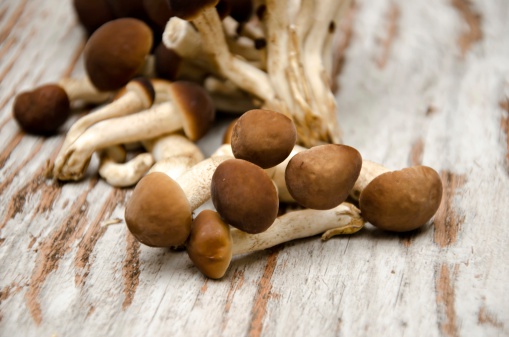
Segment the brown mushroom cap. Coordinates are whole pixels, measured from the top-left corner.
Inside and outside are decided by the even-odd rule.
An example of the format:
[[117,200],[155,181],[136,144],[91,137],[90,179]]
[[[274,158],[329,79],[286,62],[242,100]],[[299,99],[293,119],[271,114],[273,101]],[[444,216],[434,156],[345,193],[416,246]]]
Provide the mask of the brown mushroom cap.
[[167,0],[142,0],[143,6],[145,11],[147,15],[150,19],[154,23],[161,28],[164,28],[167,22],[173,15],[171,11]]
[[234,126],[231,139],[232,150],[236,158],[249,161],[263,168],[269,168],[277,165],[286,159],[295,145],[297,138],[296,128],[291,119],[280,113],[268,110],[254,109],[244,113],[238,120]]
[[192,212],[187,198],[180,186],[172,179],[163,173],[154,172],[147,175],[140,180],[136,186],[131,197],[126,205],[125,214],[125,220],[128,228],[133,235],[143,244],[154,247],[166,247],[182,245],[187,239],[190,233],[192,221]]
[[182,114],[183,122],[183,128],[186,135],[190,140],[195,141],[203,137],[210,128],[211,127],[215,117],[215,112],[214,105],[210,96],[200,85],[186,81],[179,81],[171,83],[170,90],[171,100]]
[[384,173],[374,179],[361,193],[359,201],[362,215],[367,221],[381,229],[398,232],[410,231],[420,227],[430,220],[437,210],[440,204],[442,196],[442,182],[437,172],[428,166],[416,166],[397,171]]
[[174,15],[182,19],[187,20],[191,20],[200,14],[203,10],[207,8],[216,6],[219,0],[168,0],[169,5],[170,9]]
[[277,191],[272,181],[262,168],[258,166],[246,161],[238,159],[230,159],[220,164],[216,169],[212,178],[211,189],[211,198],[216,209],[226,222],[235,227],[248,233],[254,234],[263,232],[271,226],[277,216],[278,208],[278,196]]
[[187,251],[190,258],[198,269],[206,276],[213,279],[218,279],[224,276],[232,258],[232,241],[229,227],[221,218],[217,212],[210,210],[203,210],[194,220],[191,229],[191,233],[187,245]]
[[74,0],[73,2],[74,8],[80,22],[85,28],[88,34],[91,34],[102,25],[107,22],[116,19],[106,0]]
[[151,49],[153,40],[151,29],[143,22],[139,20],[131,18],[124,18],[111,21],[105,24],[95,31],[87,42],[84,51],[84,60],[87,73],[91,81],[96,88],[102,91],[110,91],[119,89],[124,86],[137,74],[144,64],[147,56]]
[[154,51],[155,61],[155,70],[157,77],[169,80],[176,80],[176,79],[181,62],[181,58],[174,50],[167,48],[162,41]]
[[289,162],[285,172],[285,179],[288,190],[293,198],[301,205],[308,208],[321,210],[330,209],[345,201],[359,176],[362,165],[362,160],[361,156],[357,150],[346,145],[328,144],[314,147],[296,154]]
[[63,88],[55,84],[49,84],[36,88],[35,90],[21,93],[16,96],[13,106],[13,115],[21,128],[30,133],[42,135],[47,135],[55,133],[61,125],[65,123],[70,113],[70,104],[68,96]]

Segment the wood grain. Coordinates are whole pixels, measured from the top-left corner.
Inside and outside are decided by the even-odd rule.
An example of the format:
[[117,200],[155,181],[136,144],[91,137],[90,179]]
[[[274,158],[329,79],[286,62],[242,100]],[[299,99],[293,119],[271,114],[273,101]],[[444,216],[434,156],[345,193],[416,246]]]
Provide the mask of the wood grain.
[[[335,68],[339,118],[346,143],[357,148],[365,159],[375,160],[394,170],[413,165],[429,165],[439,172],[445,187],[441,206],[434,218],[420,230],[400,235],[384,232],[368,224],[360,233],[323,242],[317,237],[287,243],[266,251],[235,257],[223,280],[208,280],[194,268],[186,253],[146,247],[137,243],[122,224],[102,226],[111,219],[121,218],[132,189],[114,189],[98,178],[96,157],[82,182],[59,183],[45,178],[47,166],[59,150],[65,133],[83,110],[78,110],[63,127],[59,135],[45,139],[20,132],[11,114],[14,95],[37,85],[84,74],[82,56],[85,32],[77,24],[71,1],[6,1],[0,2],[0,145],[0,315],[0,336],[437,336],[509,336],[509,264],[509,225],[509,48],[509,1],[443,0],[414,1],[396,0],[356,0],[346,19],[338,25],[341,37],[337,44]],[[209,154],[220,142],[225,121],[199,143]]]

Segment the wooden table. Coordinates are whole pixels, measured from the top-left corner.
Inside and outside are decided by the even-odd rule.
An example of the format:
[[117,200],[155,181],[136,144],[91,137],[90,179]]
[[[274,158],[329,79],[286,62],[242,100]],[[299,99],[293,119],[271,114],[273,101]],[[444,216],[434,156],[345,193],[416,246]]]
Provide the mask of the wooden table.
[[[124,206],[132,190],[112,188],[97,177],[92,168],[85,179],[76,183],[56,184],[44,178],[47,161],[54,158],[63,140],[64,133],[80,114],[70,119],[60,135],[46,139],[22,133],[11,116],[14,94],[69,75],[84,75],[81,54],[84,44],[84,33],[76,21],[70,1],[3,0],[0,4],[0,255],[0,336],[427,336],[509,336],[509,2],[505,0],[480,1],[454,0],[407,1],[403,0],[359,1],[344,23],[343,63],[339,73],[338,112],[346,143],[357,148],[365,157],[395,169],[423,163],[439,171],[444,183],[443,202],[433,221],[418,231],[403,236],[383,232],[368,224],[362,232],[321,242],[317,237],[290,243],[235,259],[223,280],[206,280],[192,265],[186,254],[140,246],[122,225],[102,227],[103,220],[123,217]],[[217,146],[224,123],[200,144],[207,154]]]

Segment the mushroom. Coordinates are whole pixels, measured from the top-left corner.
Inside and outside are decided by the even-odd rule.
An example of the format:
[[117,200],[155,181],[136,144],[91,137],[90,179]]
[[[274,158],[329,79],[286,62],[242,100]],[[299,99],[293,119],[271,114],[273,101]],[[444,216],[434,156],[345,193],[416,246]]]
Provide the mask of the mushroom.
[[362,164],[362,158],[358,151],[351,147],[344,145],[332,144],[328,144],[314,147],[296,154],[289,162],[285,174],[285,180],[289,192],[298,203],[305,207],[315,209],[329,209],[334,207],[345,201],[359,176]]
[[90,79],[94,86],[100,90],[117,90],[124,86],[142,69],[151,50],[153,41],[151,29],[142,21],[132,18],[122,18],[107,22],[95,31],[87,42],[84,51],[85,68]]
[[117,117],[128,115],[148,108],[152,105],[155,96],[155,92],[151,82],[144,78],[136,78],[128,83],[124,90],[117,96],[118,98],[111,103],[85,116],[78,120],[72,125],[67,134],[63,144],[55,160],[53,171],[54,177],[59,177],[66,158],[65,156],[70,146],[91,126],[101,121]]
[[296,143],[297,137],[296,129],[291,119],[279,113],[268,110],[255,109],[246,112],[238,119],[233,128],[231,140],[231,144],[233,152],[236,158],[249,161],[265,169],[276,166],[287,158]]
[[363,217],[369,222],[380,229],[397,232],[404,232],[416,229],[427,223],[436,212],[440,205],[443,189],[440,177],[436,171],[426,166],[415,166],[396,171],[392,171],[379,164],[365,160],[362,164],[362,170],[350,195],[355,199],[358,200]]
[[103,24],[116,18],[106,0],[74,0],[73,5],[79,21],[84,27],[86,30],[88,35],[90,35]]
[[93,152],[112,145],[121,144],[153,138],[183,129],[189,139],[195,141],[199,139],[208,131],[214,118],[214,109],[209,95],[199,86],[189,82],[179,81],[171,84],[167,94],[172,98],[168,102],[156,104],[149,109],[131,115],[104,120],[90,127],[80,135],[78,139],[68,147],[62,155],[63,163],[59,168],[56,177],[62,180],[76,180],[82,177]]
[[194,166],[175,180],[171,178],[166,174],[161,172],[153,172],[143,177],[136,186],[126,206],[125,215],[126,224],[131,233],[143,244],[155,247],[166,247],[182,245],[189,235],[192,217],[192,212],[210,198],[210,186],[213,173],[219,164],[231,157],[213,157],[205,160]]
[[22,92],[16,96],[13,106],[13,115],[20,127],[29,133],[47,135],[55,133],[65,122],[70,114],[71,110],[71,105],[73,102],[80,101],[87,103],[101,103],[111,98],[111,92],[100,92],[91,84],[88,77],[80,80],[67,78],[69,79],[63,79],[57,84],[49,84],[43,85],[31,91]]
[[215,171],[213,176],[210,188],[212,201],[214,206],[218,212],[229,224],[246,232],[254,234],[262,232],[271,226],[277,215],[279,206],[276,186],[264,170],[258,166],[247,161],[239,159],[230,159],[219,165]]
[[343,203],[332,209],[323,211],[307,209],[288,213],[275,219],[273,225],[263,233],[255,234],[250,234],[234,228],[230,229],[216,212],[209,210],[202,211],[195,219],[191,227],[191,233],[186,246],[188,254],[195,265],[205,276],[215,279],[223,277],[227,270],[233,256],[249,253],[269,248],[288,241],[317,235],[323,233],[322,240],[327,240],[334,235],[353,234],[363,227],[364,221],[359,214],[359,210],[354,205]]

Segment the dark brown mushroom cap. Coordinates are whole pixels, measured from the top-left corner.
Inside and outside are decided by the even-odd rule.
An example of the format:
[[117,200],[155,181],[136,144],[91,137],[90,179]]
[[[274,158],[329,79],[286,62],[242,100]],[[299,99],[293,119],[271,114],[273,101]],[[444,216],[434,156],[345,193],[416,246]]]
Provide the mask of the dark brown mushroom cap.
[[84,51],[84,58],[86,70],[91,81],[96,88],[102,91],[108,91],[117,90],[126,85],[139,71],[143,66],[152,46],[152,31],[145,23],[139,20],[131,18],[124,18],[111,21],[105,24],[95,31],[87,42]]
[[420,227],[430,220],[437,210],[440,204],[442,196],[442,182],[437,172],[428,166],[415,166],[398,171],[383,173],[368,184],[361,193],[359,201],[362,216],[370,223],[381,229],[398,232],[410,231]]
[[181,57],[173,50],[166,47],[164,43],[160,43],[154,52],[155,60],[155,71],[158,78],[161,78],[174,81],[176,79],[181,62]]
[[105,0],[108,4],[111,9],[112,13],[118,18],[124,18],[128,17],[141,19],[144,20],[146,19],[146,15],[142,0]]
[[154,247],[166,247],[182,245],[187,239],[190,233],[192,221],[192,212],[188,199],[179,185],[165,174],[158,172],[154,172],[147,175],[140,180],[136,186],[131,197],[126,205],[125,214],[125,220],[128,228],[133,235],[143,244]]
[[346,200],[358,177],[362,166],[362,160],[361,156],[357,150],[346,145],[328,144],[314,147],[296,154],[289,162],[285,172],[285,179],[288,190],[293,198],[301,205],[308,208],[322,210],[334,208],[341,203]]
[[78,17],[79,22],[84,26],[87,31],[89,35],[91,34],[102,25],[107,22],[116,19],[106,0],[74,0],[73,3],[75,11]]
[[142,0],[144,9],[147,15],[153,23],[162,28],[164,28],[167,22],[173,15],[171,11],[167,0]]
[[261,233],[270,227],[276,218],[278,210],[278,196],[276,188],[266,172],[258,166],[246,161],[238,159],[230,159],[220,164],[216,169],[212,178],[211,189],[211,198],[216,209],[227,223],[241,230],[252,234]]
[[277,165],[286,159],[295,145],[297,138],[297,134],[295,126],[291,119],[280,113],[268,110],[254,109],[244,113],[238,120],[233,129],[231,140],[232,150],[235,157],[249,161],[263,168],[269,168]]
[[174,15],[182,19],[187,20],[191,20],[200,14],[203,10],[207,8],[216,6],[219,0],[168,0],[169,5],[170,9]]
[[198,269],[206,276],[213,279],[218,279],[224,276],[232,258],[232,241],[229,227],[221,218],[217,212],[210,210],[203,210],[194,220],[191,229],[191,233],[187,245],[187,251],[190,258]]
[[49,135],[55,133],[61,125],[65,123],[70,113],[70,102],[67,94],[61,86],[54,84],[47,84],[30,91],[21,93],[16,96],[13,106],[13,116],[23,130],[30,133],[41,135]]
[[183,124],[183,128],[186,135],[190,140],[195,141],[203,137],[212,125],[215,117],[215,111],[213,102],[209,94],[200,85],[186,81],[178,81],[171,84],[170,89],[171,100],[175,105],[177,110],[182,113]]

